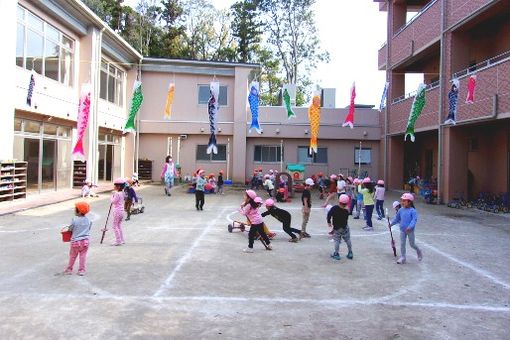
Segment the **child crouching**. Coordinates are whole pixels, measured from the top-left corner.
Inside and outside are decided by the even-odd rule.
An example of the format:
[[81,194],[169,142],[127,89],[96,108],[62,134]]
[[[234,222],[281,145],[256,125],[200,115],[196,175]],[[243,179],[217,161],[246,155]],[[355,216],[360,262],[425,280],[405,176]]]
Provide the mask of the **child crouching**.
[[64,272],[67,276],[72,274],[75,261],[79,255],[79,264],[78,275],[83,276],[85,273],[86,257],[89,245],[90,230],[92,223],[85,215],[91,210],[89,204],[85,202],[77,202],[75,205],[75,216],[72,220],[69,230],[72,234],[71,240],[68,266]]
[[342,194],[339,199],[339,204],[332,207],[329,211],[327,217],[328,226],[333,228],[333,238],[335,242],[334,252],[330,257],[336,260],[340,260],[339,249],[340,244],[343,237],[348,249],[347,259],[353,259],[352,246],[350,238],[350,231],[348,225],[348,220],[349,212],[347,208],[349,201],[349,196]]

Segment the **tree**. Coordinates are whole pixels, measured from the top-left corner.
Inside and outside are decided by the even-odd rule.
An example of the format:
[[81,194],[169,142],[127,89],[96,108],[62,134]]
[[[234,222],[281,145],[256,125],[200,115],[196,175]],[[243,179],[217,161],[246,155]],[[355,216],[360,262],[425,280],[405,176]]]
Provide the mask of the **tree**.
[[253,61],[255,57],[254,55],[259,48],[262,33],[260,28],[261,24],[259,17],[258,4],[260,0],[242,0],[233,4],[230,9],[232,17],[231,30],[233,35],[236,40],[237,44],[236,50],[238,55],[237,60],[245,63]]
[[184,10],[180,1],[178,0],[162,0],[161,4],[163,9],[161,15],[161,19],[164,24],[160,37],[162,42],[162,49],[159,54],[155,51],[154,56],[177,58],[181,57],[183,53],[183,43],[185,40],[185,29],[183,17]]
[[122,4],[124,0],[83,0],[83,2],[114,30],[118,32],[121,30],[122,21],[123,13],[123,6]]
[[309,82],[309,75],[311,71],[316,68],[319,62],[329,62],[329,53],[321,49],[314,18],[314,14],[312,8],[316,0],[289,0],[285,1],[273,0],[260,0],[260,8],[265,15],[264,26],[267,33],[267,41],[273,48],[274,52],[280,61],[285,75],[286,82],[292,84],[296,84],[301,95],[297,97],[296,105],[301,105],[306,101],[307,93],[305,85]]

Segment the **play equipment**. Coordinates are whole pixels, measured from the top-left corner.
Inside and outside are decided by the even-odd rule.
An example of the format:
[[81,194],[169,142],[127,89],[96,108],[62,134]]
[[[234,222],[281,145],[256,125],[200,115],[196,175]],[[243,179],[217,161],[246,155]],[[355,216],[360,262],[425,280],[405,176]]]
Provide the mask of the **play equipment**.
[[[294,193],[293,188],[293,184],[294,182],[292,177],[290,173],[284,172],[282,172],[277,174],[275,181],[275,192],[276,190],[275,198],[276,196],[278,202],[290,202],[289,198],[292,198]],[[285,180],[286,177],[286,182],[284,179],[284,185],[282,188],[280,184],[282,180],[282,176]],[[278,199],[279,195],[282,198]],[[280,189],[284,189],[281,192]]]
[[[228,230],[231,234],[234,230],[238,229],[242,232],[247,231],[249,231],[249,226],[250,228],[251,224],[249,221],[244,222],[235,220],[230,224],[228,224]],[[272,239],[277,236],[275,232],[271,232],[265,223],[263,225],[264,231],[269,238],[270,239]],[[256,235],[256,239],[257,238],[261,239],[259,235]]]
[[138,202],[136,202],[132,205],[131,210],[131,214],[139,214],[144,213],[145,206],[144,206],[142,197],[138,196]]
[[62,241],[65,242],[70,242],[71,240],[72,235],[72,231],[70,231],[68,226],[66,226],[61,229]]
[[305,189],[303,183],[305,179],[305,166],[301,164],[288,164],[287,167],[287,171],[291,174],[294,184],[292,187],[293,191],[297,192],[301,192]]

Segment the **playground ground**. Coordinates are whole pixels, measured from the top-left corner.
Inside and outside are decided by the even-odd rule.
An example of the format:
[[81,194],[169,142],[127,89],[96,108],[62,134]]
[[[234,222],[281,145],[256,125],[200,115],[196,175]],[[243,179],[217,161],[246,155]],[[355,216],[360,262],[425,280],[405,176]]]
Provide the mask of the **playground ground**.
[[[140,190],[147,210],[124,223],[126,245],[119,247],[110,246],[113,237],[111,229],[103,246],[99,241],[109,204],[107,194],[91,200],[93,227],[86,276],[63,276],[69,244],[61,242],[59,229],[72,218],[73,200],[0,217],[0,339],[61,338],[123,339],[127,338],[218,339],[274,338],[397,339],[507,339],[510,326],[510,219],[506,216],[434,206],[418,203],[419,221],[416,232],[417,242],[424,252],[424,261],[418,262],[413,251],[408,246],[408,265],[397,265],[392,254],[387,224],[376,220],[374,232],[364,232],[362,220],[350,220],[354,257],[352,261],[345,258],[346,248],[341,244],[341,261],[329,259],[333,245],[328,238],[324,211],[320,207],[316,191],[308,230],[313,236],[296,244],[289,243],[278,222],[270,216],[265,219],[270,228],[279,234],[273,242],[274,251],[265,251],[258,242],[252,255],[241,252],[247,246],[247,233],[227,233],[228,221],[241,217],[236,212],[242,198],[242,191],[229,191],[225,196],[207,195],[204,211],[198,213],[194,207],[194,196],[177,187],[172,197],[164,197],[162,186],[146,186]],[[299,198],[279,206],[292,212],[294,227],[299,228],[301,219]],[[386,206],[397,196],[391,193]],[[394,231],[398,248],[398,231]]]

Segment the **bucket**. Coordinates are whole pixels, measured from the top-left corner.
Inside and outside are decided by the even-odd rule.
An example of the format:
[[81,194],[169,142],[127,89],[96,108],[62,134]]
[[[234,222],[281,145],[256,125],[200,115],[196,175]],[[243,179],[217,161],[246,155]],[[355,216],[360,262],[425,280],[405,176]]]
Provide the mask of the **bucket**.
[[65,242],[70,242],[70,240],[71,242],[72,232],[68,230],[62,230],[61,233],[62,237],[62,241]]

